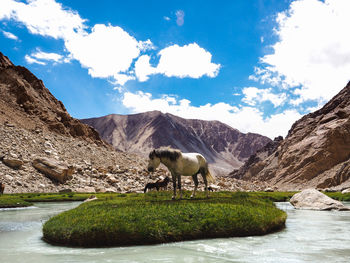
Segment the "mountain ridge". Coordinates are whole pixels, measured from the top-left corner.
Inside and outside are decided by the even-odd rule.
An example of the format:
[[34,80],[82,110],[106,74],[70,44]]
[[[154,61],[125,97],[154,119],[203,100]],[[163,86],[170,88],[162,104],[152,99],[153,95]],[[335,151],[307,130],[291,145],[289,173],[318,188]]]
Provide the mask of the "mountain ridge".
[[198,152],[204,155],[211,164],[215,165],[217,170],[228,171],[233,167],[239,167],[252,154],[271,140],[264,136],[258,134],[250,133],[245,134],[238,131],[238,130],[218,121],[207,121],[196,119],[185,119],[169,113],[163,113],[159,111],[151,111],[147,112],[127,115],[113,114],[95,118],[83,119],[81,121],[86,124],[90,125],[98,131],[102,138],[119,150],[129,152],[137,153],[144,156],[148,154],[151,149],[163,146],[170,146],[179,149],[184,152]]

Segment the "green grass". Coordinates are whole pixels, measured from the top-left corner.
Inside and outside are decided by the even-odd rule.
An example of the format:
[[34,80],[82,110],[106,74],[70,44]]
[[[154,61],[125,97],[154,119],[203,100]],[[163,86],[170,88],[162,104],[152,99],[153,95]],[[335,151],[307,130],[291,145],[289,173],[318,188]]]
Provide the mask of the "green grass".
[[32,205],[31,203],[24,200],[18,197],[10,195],[1,195],[0,198],[0,208],[8,208],[23,207],[27,207]]
[[350,201],[350,193],[343,194],[340,192],[325,192],[326,195],[334,199],[341,201]]
[[190,192],[185,192],[184,200],[171,201],[171,192],[151,192],[146,194],[114,194],[101,200],[85,203],[74,209],[62,213],[52,218],[44,224],[43,229],[44,240],[54,244],[89,247],[139,245],[208,238],[256,235],[262,235],[284,228],[286,217],[286,213],[276,208],[271,200],[246,193],[235,193],[227,192],[213,193],[210,199],[204,198],[204,193],[199,193],[198,197],[193,200],[189,199]]

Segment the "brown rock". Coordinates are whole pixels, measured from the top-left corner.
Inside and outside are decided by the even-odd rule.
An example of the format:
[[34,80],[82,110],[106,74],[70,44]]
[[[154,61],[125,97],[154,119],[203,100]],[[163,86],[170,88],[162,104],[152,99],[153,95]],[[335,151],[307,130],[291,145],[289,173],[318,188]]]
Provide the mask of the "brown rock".
[[20,169],[24,163],[22,160],[16,159],[9,157],[4,157],[2,160],[5,165],[14,169]]
[[44,174],[52,180],[57,181],[61,183],[65,183],[68,180],[72,179],[72,175],[74,172],[74,168],[68,166],[57,161],[58,160],[42,157],[44,158],[38,158],[34,160],[32,164],[34,168],[35,168]]

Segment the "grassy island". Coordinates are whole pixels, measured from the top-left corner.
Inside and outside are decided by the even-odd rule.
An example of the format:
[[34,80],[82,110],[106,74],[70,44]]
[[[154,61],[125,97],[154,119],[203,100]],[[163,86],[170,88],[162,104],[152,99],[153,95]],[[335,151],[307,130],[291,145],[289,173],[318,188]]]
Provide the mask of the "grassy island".
[[184,200],[170,201],[171,192],[151,192],[146,194],[116,194],[94,201],[85,203],[74,209],[62,213],[53,217],[43,225],[44,240],[53,244],[72,246],[90,247],[113,246],[144,245],[197,239],[257,235],[261,235],[282,229],[285,225],[286,213],[276,208],[272,201],[268,198],[245,193],[236,193],[226,192],[214,193],[210,199],[205,198],[201,192],[195,200],[189,199],[190,192],[186,192]]

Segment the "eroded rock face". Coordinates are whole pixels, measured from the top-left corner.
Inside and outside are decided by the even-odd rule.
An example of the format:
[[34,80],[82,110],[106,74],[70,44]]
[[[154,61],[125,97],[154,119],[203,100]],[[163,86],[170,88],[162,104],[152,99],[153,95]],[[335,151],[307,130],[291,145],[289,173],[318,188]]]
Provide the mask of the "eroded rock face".
[[320,192],[315,189],[306,189],[301,192],[296,194],[290,199],[290,203],[296,208],[300,209],[317,210],[339,210],[341,211],[350,210],[350,208],[345,206],[340,202],[331,198]]
[[253,180],[264,181],[279,188],[281,190],[298,190],[310,187],[323,188],[339,186],[349,181],[350,173],[350,82],[346,87],[319,110],[313,113],[308,114],[293,124],[286,138],[280,142],[276,149],[272,152],[255,159],[243,166],[245,170],[240,172],[235,172],[231,174],[237,178],[242,178],[248,180]]
[[9,120],[19,126],[34,129],[38,126],[44,126],[50,130],[58,133],[75,137],[80,137],[98,144],[104,144],[95,130],[76,119],[72,118],[66,110],[62,102],[57,100],[44,85],[43,82],[34,75],[25,67],[13,65],[11,61],[0,52],[0,112]]
[[95,128],[100,134],[103,139],[112,144],[115,148],[123,151],[136,153],[147,156],[152,149],[162,146],[169,146],[179,149],[184,152],[198,152],[204,155],[211,165],[217,172],[226,174],[234,168],[238,168],[246,160],[259,149],[271,141],[268,137],[250,133],[244,134],[218,121],[207,121],[181,118],[170,114],[164,114],[158,111],[153,111],[131,115],[118,115],[114,114],[98,118],[84,119],[83,122]]

